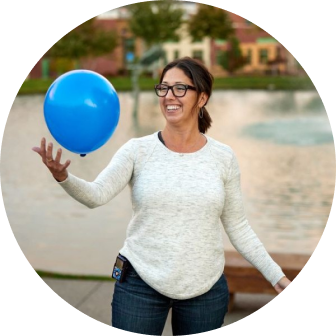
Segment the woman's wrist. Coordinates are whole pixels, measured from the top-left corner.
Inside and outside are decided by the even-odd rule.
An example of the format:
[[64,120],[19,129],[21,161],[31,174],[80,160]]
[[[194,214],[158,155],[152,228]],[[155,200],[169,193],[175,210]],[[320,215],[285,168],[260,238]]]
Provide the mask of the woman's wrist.
[[68,174],[64,174],[66,175],[53,175],[54,179],[58,182],[61,183],[59,182],[63,182],[68,178]]

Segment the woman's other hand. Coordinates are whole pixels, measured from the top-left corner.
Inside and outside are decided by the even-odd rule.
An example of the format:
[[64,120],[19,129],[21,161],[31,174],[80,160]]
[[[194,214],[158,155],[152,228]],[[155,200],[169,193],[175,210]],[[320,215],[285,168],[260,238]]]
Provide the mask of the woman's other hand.
[[287,277],[283,277],[283,279],[282,277],[274,287],[277,292],[277,293],[281,293],[291,282]]

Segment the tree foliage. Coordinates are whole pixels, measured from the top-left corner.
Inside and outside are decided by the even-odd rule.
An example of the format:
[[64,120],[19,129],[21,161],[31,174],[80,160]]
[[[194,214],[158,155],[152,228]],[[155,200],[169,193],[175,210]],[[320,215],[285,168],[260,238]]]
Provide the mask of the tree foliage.
[[183,10],[177,6],[178,1],[166,0],[159,1],[150,1],[137,3],[127,6],[128,11],[131,13],[131,17],[129,21],[130,29],[135,36],[143,39],[146,43],[148,47],[150,47],[156,44],[161,44],[169,40],[178,40],[177,29],[182,25]]
[[57,58],[64,58],[76,60],[87,57],[94,56],[101,56],[114,50],[117,45],[117,34],[113,31],[104,31],[95,24],[95,17],[85,22],[71,31],[54,44],[52,48],[47,52],[47,56]]
[[190,34],[194,41],[202,39],[205,37],[209,37],[213,39],[226,39],[234,34],[234,30],[230,19],[227,12],[219,8],[203,4],[199,4],[197,13],[190,18],[188,25],[188,30]]
[[223,51],[219,57],[219,62],[221,66],[231,74],[233,73],[242,67],[247,63],[247,59],[243,55],[239,45],[239,40],[235,37],[231,37],[228,42],[228,46],[227,50]]

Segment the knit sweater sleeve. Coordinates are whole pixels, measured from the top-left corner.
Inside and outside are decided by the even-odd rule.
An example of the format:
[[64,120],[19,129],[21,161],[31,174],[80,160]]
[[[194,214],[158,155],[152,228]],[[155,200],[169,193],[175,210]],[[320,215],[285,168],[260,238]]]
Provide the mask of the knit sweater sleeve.
[[134,147],[133,140],[130,140],[117,151],[108,165],[97,177],[93,182],[88,182],[69,173],[67,180],[58,183],[71,197],[90,208],[94,208],[107,203],[126,187],[125,186],[131,181],[134,165]]
[[237,160],[234,153],[232,153],[231,163],[226,175],[225,183],[225,203],[221,218],[225,230],[231,242],[238,252],[248,261],[261,272],[266,279],[274,286],[284,275],[281,269],[273,260],[267,252],[263,245],[249,224],[245,214],[240,184],[240,172]]

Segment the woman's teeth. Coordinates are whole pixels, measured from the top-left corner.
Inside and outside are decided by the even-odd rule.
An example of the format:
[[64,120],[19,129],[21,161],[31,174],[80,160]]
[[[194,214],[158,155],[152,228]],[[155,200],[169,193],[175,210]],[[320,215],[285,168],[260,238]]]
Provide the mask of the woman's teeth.
[[180,106],[170,105],[168,107],[167,105],[167,110],[170,111],[177,110],[179,107]]

